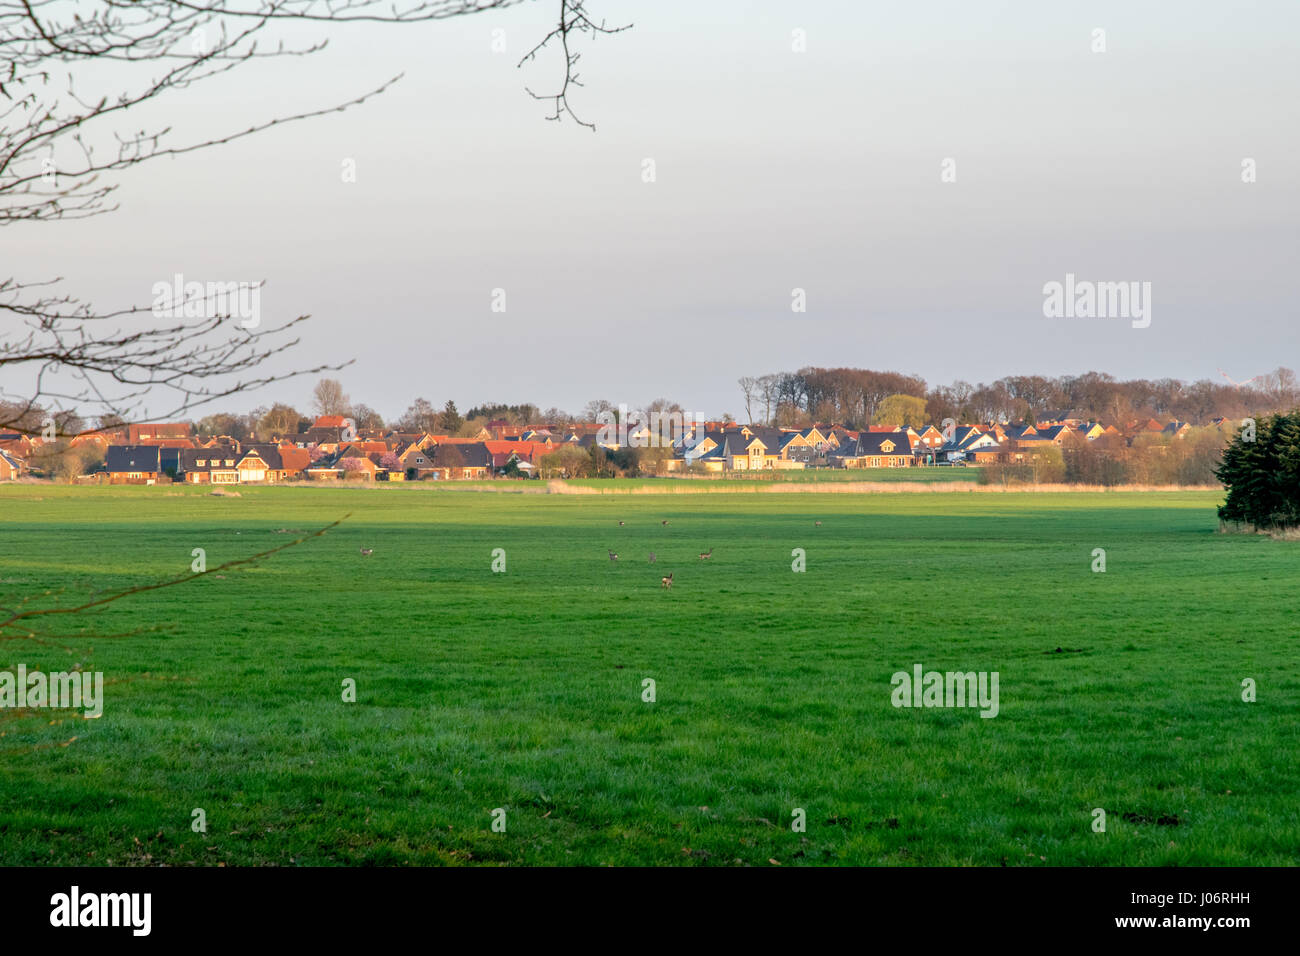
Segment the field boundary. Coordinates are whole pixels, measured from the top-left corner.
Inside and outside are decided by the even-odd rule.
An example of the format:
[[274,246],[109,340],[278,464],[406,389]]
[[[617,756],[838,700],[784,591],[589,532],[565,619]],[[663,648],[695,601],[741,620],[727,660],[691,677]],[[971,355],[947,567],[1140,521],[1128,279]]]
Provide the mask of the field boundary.
[[[1221,485],[1156,485],[1152,484],[1102,485],[1054,483],[1050,484],[985,484],[955,481],[932,482],[910,481],[870,482],[831,481],[821,482],[755,482],[728,484],[720,482],[671,481],[603,486],[571,483],[563,479],[551,479],[544,482],[506,480],[421,482],[415,483],[286,481],[261,484],[232,486],[239,489],[294,488],[333,490],[378,491],[386,487],[406,488],[417,487],[433,492],[459,491],[504,494],[594,496],[635,496],[797,494],[951,494],[955,493],[1000,494],[1129,493],[1223,492]],[[141,485],[73,485],[35,480],[5,482],[1,487],[22,487],[126,489],[145,488]],[[194,494],[212,496],[219,494],[210,485],[152,485],[154,491],[170,497]],[[17,497],[8,500],[43,500]],[[224,496],[240,497],[237,491]]]
[[[984,485],[973,482],[778,482],[749,486],[694,486],[685,484],[643,485],[622,488],[573,485],[557,478],[547,482],[545,493],[567,495],[665,495],[698,494],[869,494],[1023,493],[1148,492],[1154,493],[1223,491],[1219,485],[1120,485],[1048,484]],[[483,490],[498,490],[487,486]]]

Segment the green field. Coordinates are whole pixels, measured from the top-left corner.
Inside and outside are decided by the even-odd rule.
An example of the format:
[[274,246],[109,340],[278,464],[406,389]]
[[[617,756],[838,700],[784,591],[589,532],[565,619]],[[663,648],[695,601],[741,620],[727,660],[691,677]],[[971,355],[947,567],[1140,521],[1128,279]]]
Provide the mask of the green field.
[[[1294,864],[1300,840],[1300,772],[1294,752],[1300,708],[1300,652],[1294,613],[1300,544],[1216,533],[1215,493],[542,495],[497,494],[424,485],[374,488],[241,488],[240,498],[213,498],[196,489],[0,486],[0,594],[5,605],[52,588],[47,604],[189,572],[192,548],[206,548],[209,572],[196,582],[116,602],[91,622],[99,635],[164,625],[163,632],[76,639],[68,649],[17,640],[0,643],[0,670],[101,670],[107,682],[103,717],[88,721],[64,711],[0,712],[0,864],[750,864],[1093,865]],[[1001,711],[893,708],[890,676],[920,663],[927,669],[999,672]],[[218,564],[272,547],[348,514],[341,527],[248,569],[212,572]],[[806,549],[807,572],[792,573],[792,548]],[[1092,572],[1093,548],[1107,550],[1107,573]],[[1257,681],[1258,701],[1242,702],[1242,679]],[[494,548],[506,550],[506,573],[491,572]],[[807,832],[791,831],[793,809],[806,810]],[[1093,808],[1107,810],[1106,833],[1093,832]],[[656,681],[656,702],[642,702],[642,679]],[[205,811],[207,833],[191,831],[193,809]],[[357,702],[340,699],[344,679],[356,680]],[[506,833],[491,830],[494,808],[506,810]]]

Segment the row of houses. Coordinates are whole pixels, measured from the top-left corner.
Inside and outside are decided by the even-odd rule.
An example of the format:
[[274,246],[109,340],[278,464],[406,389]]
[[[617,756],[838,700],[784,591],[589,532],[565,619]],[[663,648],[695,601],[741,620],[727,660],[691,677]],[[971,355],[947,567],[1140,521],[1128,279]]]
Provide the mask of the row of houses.
[[460,480],[490,477],[514,469],[526,475],[536,470],[536,460],[555,449],[550,443],[464,439],[423,433],[415,435],[394,433],[380,439],[335,440],[324,444],[301,447],[292,442],[246,443],[227,438],[204,443],[194,448],[178,448],[160,444],[109,445],[103,469],[81,480],[114,484],[155,484],[163,482],[222,485],[270,483],[307,480],[322,481],[353,480],[378,481],[430,480]]
[[[263,442],[242,442],[227,436],[195,437],[185,423],[141,424],[77,436],[72,443],[92,443],[103,450],[103,466],[81,480],[119,484],[150,484],[173,481],[194,484],[252,484],[307,480],[460,480],[536,473],[545,456],[567,446],[589,451],[595,444],[610,450],[664,446],[657,465],[665,472],[720,472],[794,470],[810,468],[899,468],[1021,461],[1042,446],[1127,436],[1114,426],[1069,419],[1036,423],[998,423],[916,427],[874,426],[857,431],[834,423],[796,429],[738,424],[734,422],[686,422],[676,435],[662,439],[643,423],[615,431],[606,424],[520,426],[498,421],[489,422],[470,437],[379,429],[358,431],[340,416],[323,416],[304,432]],[[29,453],[40,445],[40,437],[0,432],[0,481],[24,476]],[[1154,432],[1179,438],[1191,428],[1187,423],[1147,421],[1126,429],[1128,436]]]

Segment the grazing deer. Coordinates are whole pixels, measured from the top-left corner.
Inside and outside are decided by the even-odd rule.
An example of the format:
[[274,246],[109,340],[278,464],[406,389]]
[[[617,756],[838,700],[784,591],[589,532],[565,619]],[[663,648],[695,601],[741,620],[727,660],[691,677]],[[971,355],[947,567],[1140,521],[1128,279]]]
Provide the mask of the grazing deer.
[[821,527],[823,523],[819,520],[815,522],[815,526],[817,527]]
[[710,558],[712,553],[713,548],[710,548],[709,551],[700,553],[698,556],[700,560],[706,560]]
[[653,564],[656,560],[655,552],[651,551],[649,554],[649,563]]
[[611,563],[617,562],[619,555],[611,550],[608,552]]
[[620,527],[625,525],[625,522],[621,520],[617,523]]
[[669,522],[669,521],[665,519],[666,520],[662,520],[661,524],[664,526],[668,526]]
[[673,573],[668,574],[670,575],[661,578],[661,587],[665,589],[671,589],[673,581]]
[[369,556],[373,553],[373,549],[367,548],[359,548],[361,556]]

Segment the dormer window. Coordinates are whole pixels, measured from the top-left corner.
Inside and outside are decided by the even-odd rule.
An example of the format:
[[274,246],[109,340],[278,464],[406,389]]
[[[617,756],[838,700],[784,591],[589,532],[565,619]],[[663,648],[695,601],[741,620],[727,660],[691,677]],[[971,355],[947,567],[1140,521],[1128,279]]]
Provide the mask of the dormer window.
[[195,462],[197,467],[204,467],[206,463],[206,459],[199,459]]

